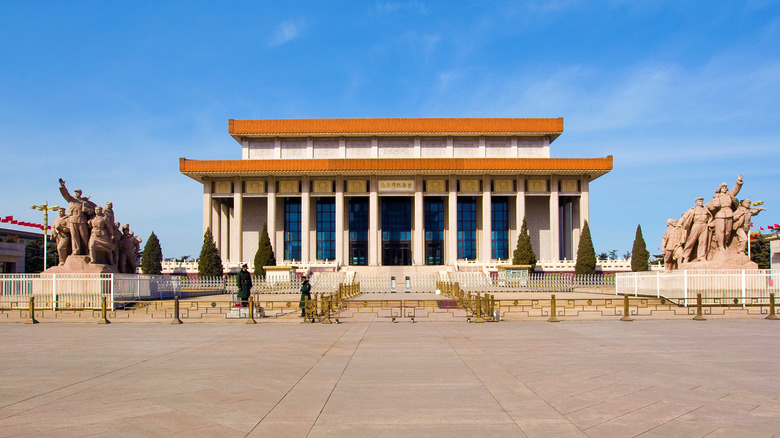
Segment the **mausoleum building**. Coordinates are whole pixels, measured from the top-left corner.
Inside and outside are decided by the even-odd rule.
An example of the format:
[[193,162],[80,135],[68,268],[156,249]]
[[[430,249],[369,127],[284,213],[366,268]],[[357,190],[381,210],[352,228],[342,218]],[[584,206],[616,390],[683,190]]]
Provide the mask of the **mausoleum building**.
[[267,226],[278,264],[323,269],[347,266],[440,266],[455,270],[470,266],[492,266],[510,263],[524,216],[538,260],[572,260],[575,256],[580,233],[589,215],[590,182],[612,170],[612,156],[593,158],[550,158],[551,145],[563,131],[563,118],[400,118],[376,119],[229,120],[229,134],[243,147],[241,160],[180,160],[180,171],[203,185],[203,231],[210,227],[224,262],[230,266],[253,261],[263,226]]

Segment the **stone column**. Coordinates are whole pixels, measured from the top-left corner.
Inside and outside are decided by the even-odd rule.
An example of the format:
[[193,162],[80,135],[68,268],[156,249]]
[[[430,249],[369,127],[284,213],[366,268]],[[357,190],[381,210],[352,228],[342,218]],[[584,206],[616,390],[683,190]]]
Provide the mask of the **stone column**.
[[588,176],[584,176],[580,181],[581,189],[580,198],[579,208],[580,218],[580,233],[586,220],[589,222],[589,180]]
[[231,260],[238,264],[244,262],[243,255],[243,185],[240,177],[234,180],[233,206],[231,219],[230,234],[230,246]]
[[301,263],[307,265],[311,259],[310,256],[310,244],[310,222],[311,218],[310,211],[310,184],[309,177],[303,176],[301,182]]
[[[481,262],[489,263],[492,257],[492,214],[491,207],[492,201],[491,184],[491,180],[490,176],[484,176],[482,183],[483,187],[482,206],[482,221],[481,244],[478,248],[479,253],[478,258]],[[484,144],[484,137],[482,141]]]
[[379,253],[380,242],[378,242],[379,238],[379,222],[378,199],[378,182],[376,176],[371,176],[369,186],[369,218],[368,247],[369,257],[368,264],[371,266],[377,266],[380,260]]
[[203,182],[203,186],[204,190],[203,195],[203,235],[212,225],[212,184],[210,179],[206,177],[206,181]]
[[522,175],[517,178],[517,189],[515,210],[516,234],[514,239],[510,243],[510,257],[517,246],[517,236],[519,236],[522,226],[522,222],[526,215],[525,208],[525,179]]
[[448,227],[447,238],[445,244],[446,256],[446,263],[453,266],[457,264],[457,178],[454,176],[450,176],[449,180],[448,203]]
[[339,175],[336,179],[335,208],[335,258],[338,264],[341,265],[345,264],[344,249],[345,219],[345,208],[344,185],[343,177]]
[[270,241],[273,249],[277,264],[281,264],[283,261],[283,251],[279,251],[280,248],[277,244],[276,221],[277,214],[276,209],[277,203],[275,177],[269,177],[266,183],[267,201],[266,223]]
[[558,176],[552,174],[550,181],[549,216],[550,228],[550,254],[551,260],[560,260],[560,241],[559,237],[560,233],[559,206]]
[[221,202],[220,207],[221,211],[220,218],[220,234],[219,238],[220,242],[220,256],[224,264],[229,261],[229,211],[230,209],[227,204]]
[[[414,210],[413,216],[414,220],[413,251],[412,257],[416,265],[425,265],[424,242],[424,209],[423,186],[423,179],[418,175],[415,179]],[[419,143],[419,138],[417,138],[417,142]]]
[[212,197],[211,210],[212,210],[211,217],[211,227],[212,237],[215,244],[218,250],[221,250],[222,246],[221,237],[221,200]]

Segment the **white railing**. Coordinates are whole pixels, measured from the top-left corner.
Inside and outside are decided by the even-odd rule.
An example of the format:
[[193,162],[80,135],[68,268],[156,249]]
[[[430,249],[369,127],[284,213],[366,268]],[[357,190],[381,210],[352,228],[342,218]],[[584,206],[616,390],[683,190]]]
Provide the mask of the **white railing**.
[[354,276],[354,282],[360,282],[360,293],[417,293],[434,292],[436,288],[436,283],[439,279],[439,273],[410,273],[406,275],[395,275],[387,273],[379,274],[374,274],[356,273]]
[[698,293],[702,294],[702,298],[711,302],[715,300],[747,303],[751,299],[758,303],[767,301],[770,293],[777,293],[780,289],[780,270],[685,270],[675,271],[636,273],[616,273],[616,281],[615,294],[621,294],[640,295],[662,297],[679,301],[685,305],[695,302]]

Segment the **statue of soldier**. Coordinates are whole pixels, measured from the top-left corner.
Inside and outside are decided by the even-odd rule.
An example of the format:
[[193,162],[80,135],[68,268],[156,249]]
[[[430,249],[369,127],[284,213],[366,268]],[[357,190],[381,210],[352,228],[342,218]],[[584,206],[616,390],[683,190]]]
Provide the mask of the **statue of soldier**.
[[109,262],[103,264],[114,265],[113,253],[114,247],[112,235],[113,223],[108,221],[107,217],[103,213],[103,208],[98,206],[94,208],[95,216],[89,222],[91,226],[91,236],[89,242],[89,250],[91,263],[98,263],[106,260]]
[[683,257],[685,261],[692,262],[694,246],[697,248],[696,257],[696,261],[705,261],[707,256],[709,237],[709,233],[708,226],[712,219],[712,215],[708,209],[703,206],[703,198],[700,197],[695,200],[695,205],[683,214],[679,222],[680,228],[687,231],[687,238],[684,243]]
[[119,262],[119,270],[123,273],[135,273],[137,264],[137,259],[136,240],[129,228],[129,224],[124,224],[122,227],[122,236],[120,241]]
[[662,239],[662,249],[664,252],[664,264],[666,270],[676,270],[679,266],[679,262],[683,259],[682,245],[685,241],[685,231],[680,228],[677,219],[668,219],[666,223],[668,227]]
[[58,265],[60,266],[64,265],[67,258],[71,253],[72,249],[69,225],[69,219],[64,208],[59,208],[58,211],[59,215],[55,220],[51,230],[51,235],[55,240],[59,261]]

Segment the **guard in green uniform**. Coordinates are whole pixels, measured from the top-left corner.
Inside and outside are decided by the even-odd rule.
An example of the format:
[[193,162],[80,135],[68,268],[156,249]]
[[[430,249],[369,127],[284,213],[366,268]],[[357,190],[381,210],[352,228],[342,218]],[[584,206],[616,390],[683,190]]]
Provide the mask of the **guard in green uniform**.
[[305,306],[306,301],[311,300],[311,286],[307,278],[304,275],[302,285],[300,289],[301,293],[300,303],[299,306],[301,310],[301,317],[305,316]]
[[237,295],[241,302],[241,307],[247,307],[248,303],[248,299],[250,295],[252,286],[252,280],[251,275],[248,271],[248,267],[245,263],[242,268],[237,277],[238,294]]

